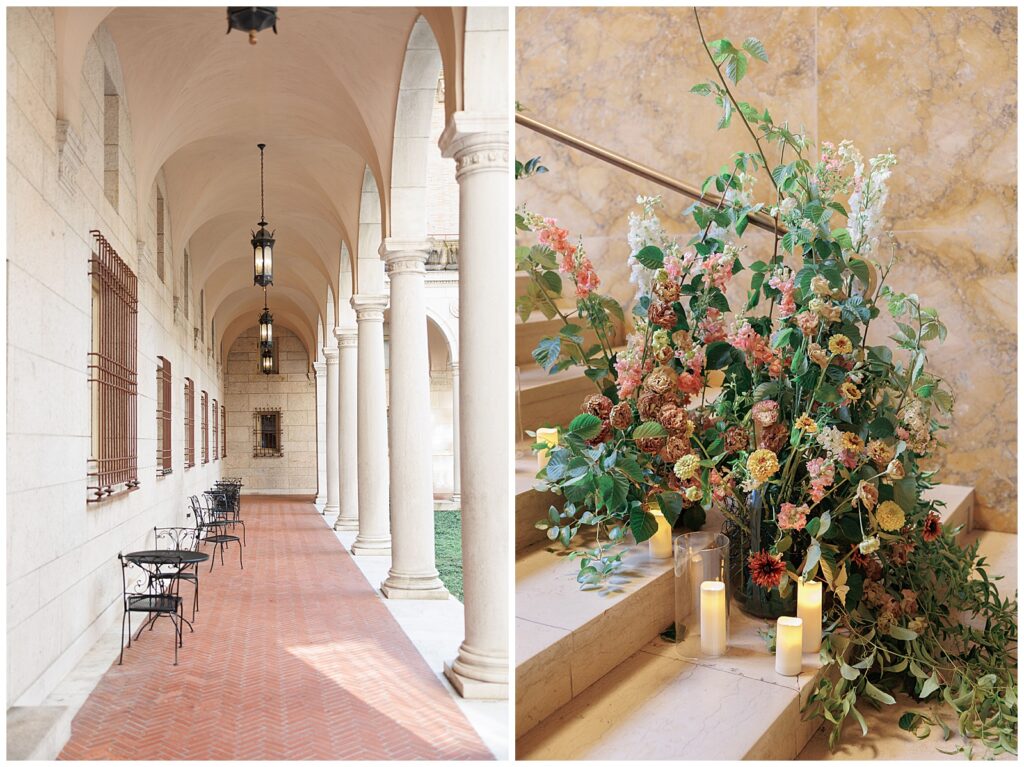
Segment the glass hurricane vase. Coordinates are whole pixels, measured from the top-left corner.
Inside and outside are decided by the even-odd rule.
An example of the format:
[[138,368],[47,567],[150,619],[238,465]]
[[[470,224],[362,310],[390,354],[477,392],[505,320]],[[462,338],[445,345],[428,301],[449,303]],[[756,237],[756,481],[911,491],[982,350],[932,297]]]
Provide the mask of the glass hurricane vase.
[[748,522],[747,529],[727,519],[723,527],[723,532],[729,540],[729,564],[732,599],[744,613],[758,618],[775,619],[784,615],[794,615],[796,610],[796,589],[791,587],[784,598],[777,587],[769,590],[757,584],[751,578],[748,560],[751,554],[768,548],[774,539],[775,524],[766,512],[763,495],[756,490],[748,496],[746,506],[734,508],[738,515]]

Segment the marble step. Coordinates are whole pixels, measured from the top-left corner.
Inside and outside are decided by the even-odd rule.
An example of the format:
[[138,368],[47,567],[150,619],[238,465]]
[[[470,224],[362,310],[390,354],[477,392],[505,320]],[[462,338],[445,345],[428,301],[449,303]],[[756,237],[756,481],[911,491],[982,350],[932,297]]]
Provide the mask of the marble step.
[[[538,545],[518,557],[516,564],[516,711],[517,757],[527,759],[673,759],[685,752],[687,758],[795,758],[814,731],[800,729],[800,696],[814,678],[813,669],[795,679],[775,677],[771,657],[756,632],[764,625],[733,609],[729,655],[720,659],[683,660],[657,635],[673,621],[673,582],[669,560],[651,560],[644,547],[635,547],[626,556],[626,575],[600,591],[580,591],[574,578],[579,565],[553,546]],[[932,494],[948,503],[942,514],[947,525],[970,524],[973,489],[949,485],[936,487]],[[729,732],[715,732],[701,712],[740,711]],[[784,721],[781,737],[774,724]],[[721,521],[708,519],[709,530]],[[723,741],[730,743],[723,756]],[[665,730],[657,735],[658,722]]]
[[[828,735],[825,730],[817,731],[797,757],[801,760],[867,760],[882,757],[888,760],[908,761],[915,760],[964,760],[964,754],[946,754],[936,750],[950,751],[966,743],[955,735],[948,741],[942,741],[940,728],[935,727],[927,737],[920,739],[898,727],[899,716],[908,711],[930,710],[939,714],[951,727],[954,723],[948,707],[935,703],[924,705],[905,695],[897,695],[897,707],[878,710],[868,707],[862,712],[869,728],[868,736],[862,736],[854,723],[848,730],[834,753],[829,751],[827,743]],[[978,542],[980,555],[986,558],[991,574],[1002,576],[1002,580],[994,581],[999,592],[1004,597],[1013,595],[1018,589],[1017,565],[1018,538],[1016,534],[984,530],[973,530],[962,536],[962,544],[969,545]],[[974,757],[984,756],[984,751],[974,743]],[[1002,760],[1015,759],[1014,755],[1004,754],[995,758]]]
[[552,493],[535,491],[533,487],[538,466],[536,455],[531,452],[529,448],[533,441],[529,439],[516,445],[515,458],[515,546],[516,556],[547,540],[544,531],[537,529],[534,523],[547,515],[548,509],[553,505],[561,509],[563,498]]
[[[560,318],[548,319],[538,312],[534,312],[525,322],[517,315],[515,333],[516,338],[515,351],[515,364],[522,366],[536,364],[531,354],[542,338],[557,335],[564,325]],[[618,324],[610,341],[613,347],[623,344],[625,340],[624,329]],[[584,349],[598,342],[592,330],[585,328],[582,332]]]
[[523,364],[517,370],[516,423],[523,437],[525,430],[534,430],[542,426],[560,426],[566,424],[579,413],[582,402],[587,395],[599,393],[597,386],[584,375],[584,368],[575,366],[551,375],[536,364]]
[[70,737],[73,714],[66,706],[38,705],[36,706],[15,706],[7,709],[7,731],[6,752],[8,761],[30,761],[54,760]]

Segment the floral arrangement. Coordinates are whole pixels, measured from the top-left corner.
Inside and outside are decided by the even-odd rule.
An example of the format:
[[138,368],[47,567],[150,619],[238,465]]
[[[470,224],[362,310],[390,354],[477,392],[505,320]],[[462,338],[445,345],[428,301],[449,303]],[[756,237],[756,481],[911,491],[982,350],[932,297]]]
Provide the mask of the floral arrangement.
[[[934,309],[886,285],[896,253],[881,251],[881,214],[896,157],[888,152],[866,162],[851,142],[825,143],[813,154],[808,138],[732,94],[753,60],[768,61],[762,43],[750,37],[739,48],[727,40],[703,41],[717,78],[694,86],[691,92],[714,99],[724,129],[738,116],[757,150],[736,152],[729,166],[704,181],[703,198],[685,210],[698,233],[683,244],[667,234],[658,217],[659,198],[639,197],[640,210],[630,216],[629,261],[636,290],[626,347],[616,351],[607,340],[624,313],[618,303],[598,293],[601,282],[583,248],[552,220],[520,208],[515,225],[537,241],[517,248],[517,268],[531,279],[516,308],[525,316],[536,309],[564,321],[560,334],[542,340],[533,357],[550,372],[581,364],[596,386],[538,474],[539,486],[565,497],[538,526],[567,546],[579,532],[593,532],[593,542],[575,549],[582,587],[594,587],[621,567],[621,547],[627,528],[640,543],[657,529],[649,505],[656,501],[668,520],[696,529],[713,508],[725,518],[733,555],[733,598],[756,615],[780,614],[792,604],[796,581],[813,578],[824,583],[827,626],[820,657],[836,674],[822,673],[810,702],[831,727],[831,746],[849,717],[868,730],[858,706],[893,704],[898,690],[951,705],[962,735],[979,739],[995,752],[1016,752],[1016,600],[1001,599],[975,547],[961,549],[924,493],[932,486],[927,461],[936,452],[954,397],[942,379],[927,370],[927,347],[948,333]],[[753,253],[740,240],[751,222],[775,232],[771,252]],[[920,734],[941,720],[914,713],[899,724]],[[869,343],[868,329],[885,313],[890,343]],[[565,280],[575,289],[576,311],[559,308]],[[770,185],[767,202],[753,201],[759,173]]]

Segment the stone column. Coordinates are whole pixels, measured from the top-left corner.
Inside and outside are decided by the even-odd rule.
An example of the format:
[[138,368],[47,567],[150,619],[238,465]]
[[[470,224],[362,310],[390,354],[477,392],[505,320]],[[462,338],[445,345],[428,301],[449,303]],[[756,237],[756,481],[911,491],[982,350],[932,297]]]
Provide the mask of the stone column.
[[358,535],[352,546],[352,553],[358,555],[390,555],[388,462],[387,455],[387,414],[383,328],[384,311],[387,306],[387,295],[354,295],[350,302],[356,313],[358,330],[357,358],[358,362],[357,383],[358,499]]
[[327,374],[326,379],[326,478],[327,490],[327,503],[323,510],[324,515],[337,514],[339,510],[338,444],[338,350],[334,348],[325,348],[324,352],[326,361]]
[[358,336],[355,329],[337,328],[335,332],[339,349],[339,444],[340,512],[334,526],[334,530],[359,530],[358,500],[357,403]]
[[507,262],[511,240],[508,165],[508,117],[459,112],[453,115],[439,142],[445,157],[454,157],[460,192],[460,273],[459,277],[460,375],[466,382],[460,386],[461,454],[467,465],[461,491],[465,624],[465,638],[455,659],[445,665],[445,675],[465,698],[508,698],[509,659],[508,644],[508,606],[510,546],[508,525],[511,497],[509,485],[510,431],[506,409],[512,394],[508,366],[511,359],[508,326],[512,315],[512,271]]
[[459,366],[458,362],[451,362],[453,401],[453,489],[452,502],[457,505],[461,503],[460,435],[460,401]]
[[317,495],[314,502],[316,506],[322,513],[327,501],[326,460],[326,362],[318,360],[313,363],[316,387],[317,460]]
[[381,594],[391,599],[447,599],[449,595],[438,577],[435,560],[432,474],[430,388],[425,291],[425,265],[430,244],[387,238],[381,247],[390,279],[390,357],[393,363],[390,380],[389,457],[391,505],[392,560],[388,575],[381,587]]

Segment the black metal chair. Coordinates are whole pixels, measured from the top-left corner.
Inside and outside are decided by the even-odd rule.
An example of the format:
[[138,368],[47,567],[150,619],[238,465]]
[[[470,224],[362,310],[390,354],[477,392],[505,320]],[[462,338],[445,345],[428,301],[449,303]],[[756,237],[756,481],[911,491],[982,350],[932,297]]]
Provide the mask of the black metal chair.
[[241,525],[243,533],[242,544],[247,546],[245,522],[240,517],[240,505],[238,492],[235,486],[217,483],[214,490],[203,492],[208,499],[208,505],[212,509],[215,519],[226,521],[233,530],[236,525]]
[[[160,528],[154,527],[155,549],[191,551],[198,551],[199,533],[196,527],[180,527]],[[198,563],[184,563],[179,571],[158,569],[154,575],[155,578],[164,580],[176,577],[192,583],[194,587],[194,595],[192,609],[192,621],[196,620],[195,615],[199,608],[199,592]],[[192,515],[186,513],[186,519]]]
[[238,542],[240,568],[244,570],[241,539],[236,535],[227,532],[231,520],[218,517],[214,511],[208,506],[204,507],[196,495],[190,499],[197,522],[197,528],[200,541],[204,543],[212,543],[215,547],[211,560],[210,572],[212,572],[216,559],[216,552],[220,550],[222,567],[224,564],[224,550],[230,542]]
[[[123,601],[124,612],[122,620],[121,649],[119,664],[123,664],[125,623],[127,619],[128,637],[128,647],[131,647],[132,636],[131,613],[147,613],[150,623],[163,615],[170,617],[175,630],[174,639],[174,665],[178,665],[178,648],[182,646],[182,628],[180,622],[181,599],[178,593],[179,579],[175,578],[167,580],[152,578],[152,573],[139,565],[127,559],[119,552],[118,558],[122,567]],[[180,559],[176,565],[180,571],[181,564]]]

